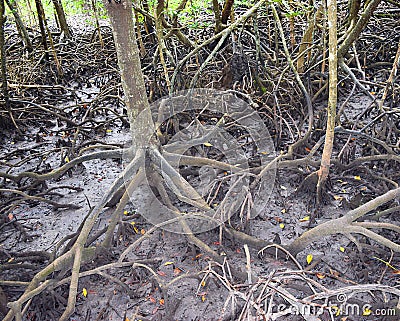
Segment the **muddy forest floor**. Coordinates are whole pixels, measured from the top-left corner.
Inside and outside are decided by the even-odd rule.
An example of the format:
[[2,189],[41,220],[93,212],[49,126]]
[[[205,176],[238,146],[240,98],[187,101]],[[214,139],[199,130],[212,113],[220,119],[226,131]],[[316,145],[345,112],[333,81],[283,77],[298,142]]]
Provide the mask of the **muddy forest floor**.
[[[40,38],[34,30],[36,50],[31,53],[25,51],[13,27],[6,28],[7,51],[11,112],[17,128],[12,122],[9,111],[1,106],[0,161],[0,229],[1,313],[7,312],[6,303],[19,297],[34,274],[70,245],[85,218],[123,168],[122,158],[89,160],[70,169],[55,179],[39,180],[21,173],[31,172],[43,174],[61,166],[67,166],[77,157],[91,151],[110,150],[122,147],[129,142],[130,135],[117,68],[115,49],[110,28],[104,23],[101,29],[105,47],[100,46],[96,30],[83,24],[76,28],[72,39],[61,39],[57,33],[52,34],[63,75],[57,69],[52,54],[45,55],[40,48]],[[139,240],[125,259],[144,263],[142,267],[118,266],[80,279],[76,310],[70,320],[240,320],[251,311],[256,316],[258,303],[272,302],[287,309],[312,294],[311,287],[324,294],[316,306],[329,302],[336,306],[340,306],[339,289],[354,286],[355,293],[343,291],[357,302],[367,303],[382,309],[395,306],[396,297],[374,292],[380,286],[399,287],[400,256],[361,235],[356,243],[343,235],[337,235],[316,242],[292,259],[263,255],[232,240],[217,228],[198,235],[211,249],[230,258],[228,263],[247,273],[246,260],[250,260],[251,272],[258,277],[249,284],[239,284],[230,276],[229,265],[221,266],[188,242],[185,236],[157,229],[140,216],[134,204],[129,204],[116,234],[113,247],[82,267],[82,272],[115,262],[130,245]],[[399,185],[399,162],[382,158],[356,162],[369,156],[400,155],[399,80],[395,80],[382,111],[376,106],[385,89],[399,41],[399,19],[392,26],[376,19],[357,41],[358,61],[353,61],[351,67],[366,90],[355,85],[350,76],[340,72],[339,107],[343,108],[340,120],[342,126],[335,139],[334,160],[324,205],[316,208],[314,186],[303,185],[305,178],[314,170],[322,148],[315,153],[310,164],[278,169],[270,198],[259,215],[250,219],[236,215],[229,221],[233,227],[264,240],[285,245],[313,226],[338,216]],[[261,59],[256,60],[253,39],[247,29],[241,31],[238,51],[233,52],[231,39],[202,72],[195,87],[241,92],[251,98],[272,136],[277,155],[304,134],[306,113],[304,99],[290,71],[283,72],[287,64],[279,46],[263,33],[268,21],[260,17],[262,48]],[[314,126],[311,136],[295,153],[295,158],[304,157],[323,136],[325,127],[326,75],[313,65],[312,56],[302,78],[313,98]],[[144,49],[142,67],[151,102],[168,94],[162,67],[159,63],[154,35],[147,35],[142,29]],[[65,283],[30,300],[23,320],[58,320],[66,303],[68,287]],[[199,67],[213,48],[206,48],[183,66],[175,89],[186,89]],[[371,219],[400,225],[398,199],[371,213]],[[318,320],[399,320],[398,315],[393,318],[374,315],[347,315],[323,311]],[[176,62],[183,58],[190,50],[174,40],[167,40]],[[105,209],[96,225],[97,232],[105,228],[113,209],[109,207]],[[213,31],[209,29],[189,31],[193,39],[207,39]],[[382,234],[394,243],[400,244],[400,234],[385,229]],[[276,320],[303,320],[303,317],[282,312],[281,316],[274,314]],[[60,271],[54,277],[58,282],[69,275]],[[265,289],[269,281],[276,289],[273,295]],[[205,115],[200,121],[207,124],[213,117]],[[359,251],[356,244],[362,244],[363,252]],[[380,40],[374,35],[378,29]],[[8,281],[22,282],[11,285]]]

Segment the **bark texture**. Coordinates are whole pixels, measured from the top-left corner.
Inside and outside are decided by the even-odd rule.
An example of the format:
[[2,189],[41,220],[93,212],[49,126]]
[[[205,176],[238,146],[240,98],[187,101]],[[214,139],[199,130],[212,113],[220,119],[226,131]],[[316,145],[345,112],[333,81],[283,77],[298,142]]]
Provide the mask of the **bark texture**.
[[[141,70],[140,55],[136,39],[136,35],[131,1],[125,0],[115,2],[115,1],[102,0],[108,13],[112,27],[120,71],[126,106],[129,119],[131,126],[131,130],[134,146],[140,147],[148,143],[148,138],[153,129],[146,89],[143,75]],[[140,122],[134,122],[140,113],[142,117]],[[146,110],[148,112],[141,113]]]

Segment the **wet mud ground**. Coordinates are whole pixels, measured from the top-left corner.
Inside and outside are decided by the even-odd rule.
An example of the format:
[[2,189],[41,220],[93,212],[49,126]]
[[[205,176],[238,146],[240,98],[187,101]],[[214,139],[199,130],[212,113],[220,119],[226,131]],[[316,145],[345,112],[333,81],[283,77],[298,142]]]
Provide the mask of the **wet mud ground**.
[[[200,274],[178,280],[168,288],[168,299],[165,298],[153,276],[147,270],[127,267],[109,270],[109,274],[123,282],[124,286],[99,276],[84,277],[80,280],[76,311],[71,320],[121,320],[125,317],[131,320],[167,320],[165,304],[173,307],[173,320],[220,320],[221,314],[226,308],[229,290],[212,277],[203,278],[213,261],[190,244],[183,235],[157,230],[130,252],[127,258],[131,260],[151,260],[153,269],[161,281],[167,283],[185,273]],[[47,187],[66,186],[79,187],[79,191],[59,189],[63,197],[51,197],[60,203],[79,205],[79,209],[54,209],[49,205],[35,202],[22,204],[13,210],[13,215],[27,230],[28,239],[21,242],[21,234],[11,226],[2,230],[2,249],[14,252],[33,251],[50,251],[61,238],[76,231],[90,209],[101,197],[124,167],[120,160],[93,160],[80,165],[58,180],[49,182]],[[262,239],[286,244],[307,230],[309,222],[301,220],[313,212],[312,196],[295,191],[301,182],[298,174],[281,170],[277,174],[273,194],[260,215],[248,222],[247,232]],[[355,246],[344,236],[337,235],[318,241],[297,256],[303,267],[307,267],[306,256],[312,254],[317,263],[312,270],[339,276],[357,283],[374,283],[379,281],[394,286],[398,285],[398,277],[389,272],[384,273],[386,266],[374,258],[374,252],[360,254]],[[331,201],[316,218],[316,224],[337,217],[350,208],[365,185],[362,180],[354,179],[356,172],[331,177],[333,187],[330,191]],[[105,253],[98,261],[87,264],[86,269],[113,261],[119,253],[152,227],[147,221],[135,213],[135,206],[130,204],[127,208],[127,229],[110,253]],[[246,259],[243,246],[224,238],[221,244],[219,228],[198,236],[219,253],[226,253],[245,271]],[[263,258],[251,249],[252,270],[258,277],[266,277],[276,270],[296,269],[293,262],[271,257]],[[61,302],[49,293],[32,301],[32,320],[56,320]],[[17,142],[12,139],[3,138],[2,155],[11,153],[17,149],[38,152],[48,149],[48,145],[39,145],[32,138]],[[118,143],[129,140],[129,131],[114,126],[97,138],[109,144]],[[113,210],[106,208],[95,228],[100,229],[106,225]],[[351,110],[357,111],[366,98],[361,95],[350,102]],[[331,289],[342,283],[332,278],[318,281]],[[15,275],[13,271],[8,271],[7,279],[15,278],[28,280],[30,273]],[[66,295],[68,288],[62,285],[57,291],[56,297]],[[11,299],[21,293],[19,289],[13,287],[8,294]],[[50,145],[57,141],[57,135],[45,139]],[[57,165],[57,159],[47,159],[52,166]],[[33,129],[27,137],[35,137],[37,129]],[[239,309],[243,302],[238,302],[234,309]],[[395,260],[391,264],[395,266],[399,262]],[[241,223],[236,217],[234,223]],[[29,168],[29,161],[25,170]]]
[[[75,314],[69,320],[172,320],[203,321],[236,320],[248,298],[237,293],[249,293],[247,288],[230,277],[229,269],[219,266],[187,241],[186,236],[155,229],[127,255],[128,260],[146,260],[152,271],[142,267],[121,267],[108,270],[106,276],[94,275],[80,278]],[[59,179],[46,181],[46,188],[68,186],[56,190],[60,195],[49,196],[58,203],[78,205],[78,209],[54,209],[51,205],[34,201],[23,202],[12,208],[12,217],[7,216],[1,227],[1,240],[2,262],[12,259],[6,254],[36,251],[51,252],[61,239],[75,232],[88,214],[123,168],[121,160],[99,159],[86,162],[75,167]],[[345,236],[335,235],[314,243],[296,257],[302,269],[310,268],[310,278],[329,289],[333,289],[349,284],[380,284],[399,287],[399,278],[385,263],[391,256],[391,252],[381,247],[379,252],[366,250],[361,254],[355,245]],[[261,239],[285,245],[306,231],[311,223],[304,217],[315,216],[314,191],[297,190],[312,169],[278,170],[270,199],[260,214],[244,224],[240,217],[233,217],[231,224]],[[11,128],[2,130],[0,153],[3,159],[14,164],[36,153],[45,153],[53,148],[60,149],[46,156],[39,165],[34,158],[18,168],[19,172],[41,168],[56,168],[65,162],[65,157],[59,151],[70,143],[73,134],[64,123],[51,118],[44,122],[37,121],[25,127],[23,136]],[[331,173],[327,204],[318,212],[313,225],[338,217],[377,195],[366,174],[355,169],[340,173],[335,171]],[[152,225],[137,213],[135,204],[129,204],[126,209],[124,232],[117,239],[113,248],[100,254],[96,261],[85,263],[83,271],[116,261],[121,253],[131,244],[151,230]],[[65,307],[69,287],[63,285],[32,300],[24,320],[57,320]],[[230,257],[230,263],[240,270],[246,272],[246,256],[244,246],[222,236],[219,228],[197,235],[215,251]],[[97,78],[83,73],[84,83],[92,85],[71,82],[68,88],[74,88],[74,102],[61,92],[46,91],[56,100],[58,94],[68,112],[68,103],[84,109],[99,97],[104,97],[104,86],[95,86]],[[267,279],[276,273],[299,270],[292,260],[263,255],[250,248],[251,270],[257,277]],[[96,128],[90,135],[92,142],[121,146],[129,141],[129,131],[119,119]],[[25,269],[2,270],[1,279],[9,280],[30,281],[34,273],[46,265],[46,261],[40,261]],[[346,117],[353,119],[371,103],[363,92],[356,92],[350,99],[346,108]],[[97,231],[106,226],[113,211],[110,207],[102,213],[96,225]],[[375,316],[332,316],[336,320],[386,320]],[[24,291],[19,287],[6,287],[9,302],[15,299]],[[400,240],[398,234],[386,230],[383,235],[397,244]],[[122,106],[110,99],[106,104],[122,115]],[[381,221],[399,224],[399,212]],[[110,118],[110,114],[99,112],[93,116],[100,122]],[[301,316],[283,315],[276,320],[302,320]],[[362,156],[363,146],[361,141],[356,143],[355,157]],[[393,255],[391,266],[400,267],[399,256]],[[133,202],[139,202],[147,196],[139,194]],[[365,302],[374,302],[372,296],[364,295]],[[318,319],[331,320],[326,312]],[[22,231],[6,219],[22,225]],[[310,253],[313,257],[311,264],[306,261]],[[166,292],[161,287],[171,281]],[[371,121],[371,116],[363,119],[364,124]],[[114,84],[111,76],[106,87]],[[69,115],[75,115],[72,106]],[[295,293],[301,296],[301,289]]]

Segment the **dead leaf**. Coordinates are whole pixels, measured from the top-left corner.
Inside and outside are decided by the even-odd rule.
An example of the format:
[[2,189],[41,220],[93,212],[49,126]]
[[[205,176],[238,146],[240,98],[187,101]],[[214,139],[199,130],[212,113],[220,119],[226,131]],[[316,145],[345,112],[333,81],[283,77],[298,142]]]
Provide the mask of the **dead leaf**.
[[176,268],[172,271],[174,271],[174,275],[178,275],[183,271],[179,268]]

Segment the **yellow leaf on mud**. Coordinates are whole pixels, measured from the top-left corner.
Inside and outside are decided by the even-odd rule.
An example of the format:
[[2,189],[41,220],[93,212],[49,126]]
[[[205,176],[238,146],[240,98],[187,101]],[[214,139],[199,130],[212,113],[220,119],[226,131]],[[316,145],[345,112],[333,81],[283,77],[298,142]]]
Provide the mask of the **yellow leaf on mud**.
[[128,215],[129,213],[126,209],[123,213],[124,215]]
[[114,130],[110,129],[107,129],[106,132],[108,133],[110,133]]
[[70,162],[70,160],[68,156],[65,157],[65,162],[68,163]]
[[285,225],[284,223],[280,223],[279,225],[281,229],[284,229]]
[[169,262],[165,262],[164,265],[165,266],[171,265],[175,263],[172,261],[167,261]]
[[320,279],[324,279],[325,277],[325,275],[321,273],[316,273],[317,278]]
[[282,209],[281,212],[281,213],[285,214],[286,213],[286,209]]
[[335,200],[337,200],[341,201],[343,198],[342,196],[335,195],[333,196]]
[[305,222],[310,220],[310,216],[306,216],[302,218],[301,217],[300,222]]
[[130,224],[132,225],[134,230],[136,234],[139,234],[139,230],[136,226],[136,224],[135,226],[136,222],[131,222]]
[[340,247],[339,249],[341,252],[345,252],[345,248],[344,247]]
[[354,176],[354,179],[360,181],[361,179],[361,177],[359,176]]
[[83,288],[82,291],[83,296],[86,297],[87,297],[87,295],[88,293],[86,288]]
[[211,143],[207,142],[203,144],[204,146],[208,147],[212,147],[213,145]]
[[205,295],[202,295],[201,298],[202,302],[205,302],[206,298]]
[[396,268],[388,262],[379,258],[375,256],[373,256],[373,258],[385,264],[390,268],[395,271],[399,269]]
[[313,255],[312,254],[308,254],[310,255],[307,255],[306,260],[309,265],[311,263],[313,259]]
[[202,285],[204,287],[206,284],[205,280],[204,282],[203,280],[201,283],[201,287]]

